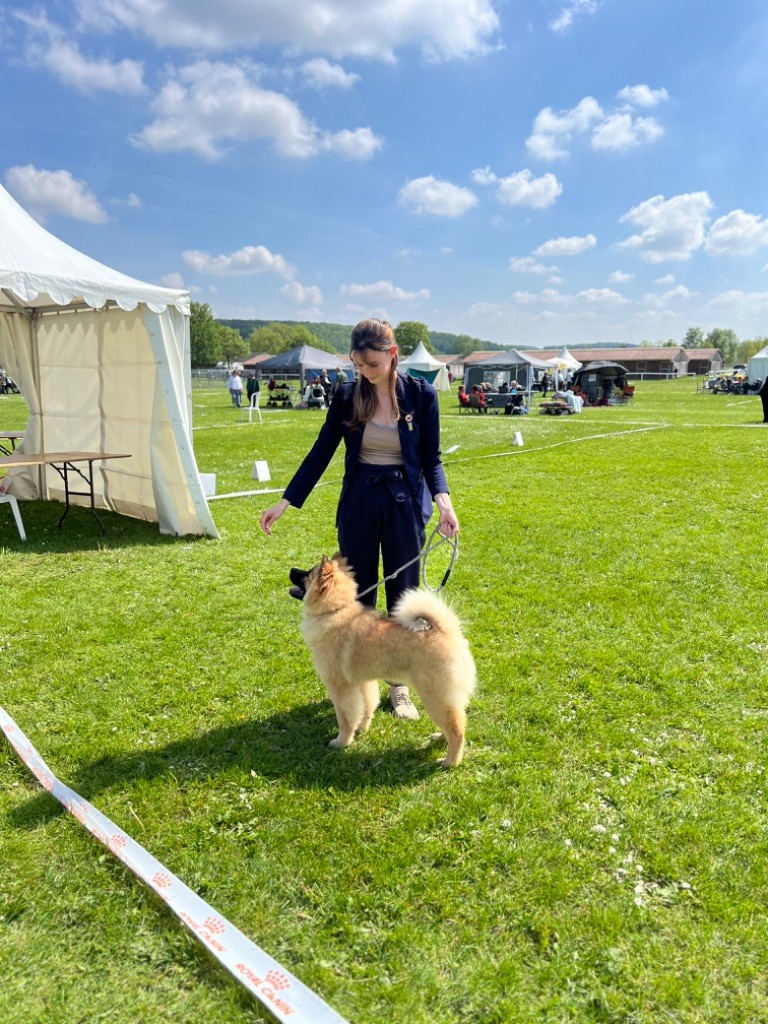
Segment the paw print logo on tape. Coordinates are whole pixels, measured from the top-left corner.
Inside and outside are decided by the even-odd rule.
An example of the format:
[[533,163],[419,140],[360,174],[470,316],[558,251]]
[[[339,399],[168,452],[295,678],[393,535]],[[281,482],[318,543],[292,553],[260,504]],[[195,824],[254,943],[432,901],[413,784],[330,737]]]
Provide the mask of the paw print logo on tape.
[[169,876],[161,872],[158,872],[152,876],[151,882],[158,888],[165,888],[171,885],[171,880]]
[[219,918],[209,917],[204,920],[204,925],[212,934],[219,935],[223,934],[225,930],[225,925]]
[[266,973],[265,979],[275,990],[279,991],[284,990],[290,987],[290,980],[283,974],[276,970],[271,970]]
[[110,849],[115,850],[124,848],[126,845],[126,840],[121,834],[113,834],[108,841],[108,845]]

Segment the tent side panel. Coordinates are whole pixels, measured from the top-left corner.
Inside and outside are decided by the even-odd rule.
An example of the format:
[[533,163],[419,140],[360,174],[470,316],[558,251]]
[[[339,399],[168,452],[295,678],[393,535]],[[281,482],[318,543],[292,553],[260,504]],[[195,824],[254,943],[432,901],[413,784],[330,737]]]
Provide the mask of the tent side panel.
[[[24,439],[16,449],[20,452],[36,452],[42,448],[42,417],[33,342],[34,324],[21,313],[5,312],[0,315],[0,364],[7,371],[18,386],[29,408],[29,417]],[[33,466],[10,470],[0,484],[0,491],[11,493],[17,498],[29,500],[46,496],[41,490],[42,473]]]
[[161,532],[178,535],[201,534],[219,537],[209,510],[192,447],[191,398],[191,373],[189,367],[189,319],[174,309],[169,308],[160,314],[144,310],[144,321],[146,336],[154,354],[157,372],[154,400],[154,412],[149,453],[151,461],[155,503],[158,511]]

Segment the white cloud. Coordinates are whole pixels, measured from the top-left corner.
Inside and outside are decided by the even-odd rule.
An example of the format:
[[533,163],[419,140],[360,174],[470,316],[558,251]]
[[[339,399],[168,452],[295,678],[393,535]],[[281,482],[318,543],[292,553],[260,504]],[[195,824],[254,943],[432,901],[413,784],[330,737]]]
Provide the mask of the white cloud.
[[109,217],[95,195],[84,181],[74,178],[68,170],[51,171],[39,169],[31,165],[13,166],[6,172],[5,181],[8,190],[27,211],[42,224],[49,214],[57,214],[96,224],[106,223]]
[[135,209],[139,209],[143,206],[141,199],[134,193],[131,191],[125,199],[113,198],[109,200],[111,204],[120,207],[127,207]]
[[666,200],[660,194],[641,203],[622,216],[621,221],[635,225],[644,230],[617,244],[618,249],[638,249],[643,260],[652,263],[658,263],[670,260],[685,261],[703,245],[706,225],[713,204],[707,192],[699,192],[678,195]]
[[82,20],[96,30],[127,29],[130,33],[147,36],[161,46],[178,46],[198,51],[231,49],[286,48],[293,51],[327,55],[336,58],[351,55],[391,61],[399,48],[419,46],[427,60],[441,61],[481,54],[488,50],[501,23],[492,0],[369,0],[363,4],[350,4],[349,0],[303,0],[291,3],[284,0],[262,0],[258,3],[246,3],[241,0],[218,0],[217,4],[196,0],[74,0]]
[[[565,158],[569,155],[569,145],[576,136],[591,133],[591,145],[593,149],[623,151],[655,140],[663,134],[663,127],[652,117],[636,117],[627,110],[627,101],[621,109],[606,112],[594,97],[586,96],[574,107],[556,112],[549,107],[543,108],[536,116],[531,134],[526,141],[526,146],[535,157],[546,160]],[[652,90],[647,86],[634,86],[623,89],[619,95],[639,106],[652,106],[668,96],[665,89]]]
[[624,101],[631,106],[649,108],[656,106],[661,102],[669,99],[669,95],[666,89],[662,87],[654,89],[645,84],[637,84],[639,85],[625,87],[617,93],[618,98]]
[[671,289],[661,294],[646,293],[643,297],[643,301],[649,305],[655,307],[661,307],[666,308],[671,302],[684,301],[695,297],[700,293],[691,291],[683,285],[678,285],[673,289]]
[[626,283],[634,279],[634,274],[620,271],[614,271],[609,276],[609,281],[616,284]]
[[323,310],[319,307],[308,307],[297,311],[297,315],[301,320],[308,321],[319,321],[323,315]]
[[171,272],[161,277],[160,282],[165,287],[177,289],[182,289],[185,287],[182,275],[178,272]]
[[471,177],[474,183],[481,185],[488,185],[495,184],[498,180],[497,175],[491,171],[490,167],[487,166],[483,168],[477,168],[471,172]]
[[512,257],[509,261],[509,269],[515,271],[525,273],[541,274],[554,273],[558,273],[558,267],[554,265],[547,266],[537,261],[534,257],[529,256],[527,257]]
[[579,134],[590,130],[596,122],[604,118],[603,109],[593,97],[587,96],[574,107],[557,113],[548,107],[541,110],[535,119],[531,136],[526,141],[526,146],[534,156],[543,159],[554,159],[568,156],[568,151],[562,146],[571,140],[574,134]]
[[29,33],[25,48],[25,56],[33,66],[44,67],[64,83],[86,93],[101,90],[127,94],[137,94],[144,91],[143,72],[143,62],[127,59],[112,61],[105,58],[97,58],[84,56],[76,43],[68,38],[62,28],[49,21],[44,13],[32,16],[20,11],[14,11],[15,15],[26,27]]
[[583,14],[588,15],[595,14],[599,8],[600,4],[599,0],[570,0],[560,11],[558,15],[549,22],[550,29],[557,32],[564,32],[568,30],[576,17]]
[[561,237],[549,240],[533,251],[533,255],[542,257],[559,256],[572,256],[580,254],[594,247],[597,241],[596,236],[590,233],[584,236]]
[[350,159],[369,159],[383,143],[368,127],[331,133],[321,130],[303,115],[299,107],[284,94],[265,89],[258,84],[258,69],[248,64],[232,65],[220,62],[200,61],[172,72],[152,104],[153,121],[132,140],[143,148],[162,151],[190,150],[211,161],[224,156],[223,143],[270,141],[282,156],[293,158],[308,158],[323,152],[331,152]]
[[713,308],[726,307],[748,313],[754,313],[768,310],[768,291],[762,292],[744,292],[737,289],[720,293],[712,298],[706,305]]
[[595,127],[592,133],[591,144],[592,148],[598,150],[614,150],[621,151],[633,148],[644,142],[650,142],[655,140],[663,134],[663,127],[654,118],[633,118],[631,114],[626,113],[609,115],[602,123]]
[[444,254],[452,254],[454,250],[452,246],[443,246],[440,251]]
[[517,291],[513,293],[513,300],[519,304],[525,305],[538,303],[561,304],[566,303],[571,301],[571,297],[563,294],[553,289],[544,289],[537,293],[525,291]]
[[359,79],[359,75],[347,72],[338,64],[329,61],[325,58],[320,57],[309,60],[300,66],[300,71],[308,84],[317,89],[335,88],[350,89]]
[[478,199],[471,190],[436,178],[431,175],[408,181],[399,192],[399,204],[418,214],[426,214],[445,217],[459,217],[477,205]]
[[291,281],[281,287],[280,293],[290,301],[298,305],[307,303],[315,307],[321,306],[323,299],[322,293],[319,287],[315,286],[305,286],[296,281]]
[[344,129],[334,133],[321,133],[319,144],[319,150],[339,155],[347,159],[360,160],[367,160],[373,157],[383,144],[383,139],[375,135],[369,127],[352,130]]
[[674,283],[675,279],[675,275],[670,273],[662,276],[653,280],[653,283],[659,285],[665,285]]
[[611,289],[605,288],[596,288],[584,290],[576,294],[575,301],[581,302],[592,305],[626,305],[630,302],[617,292]]
[[554,174],[547,173],[535,179],[530,170],[525,169],[505,178],[499,179],[496,195],[500,203],[507,205],[523,205],[538,209],[543,209],[553,204],[562,192],[562,186]]
[[768,222],[759,215],[750,214],[738,209],[714,221],[709,230],[704,245],[706,251],[712,255],[748,255],[768,245]]
[[428,289],[410,292],[396,286],[390,281],[383,281],[367,284],[357,284],[357,283],[341,285],[340,294],[352,297],[379,298],[402,301],[414,301],[427,300],[432,296]]
[[184,262],[198,272],[226,276],[237,276],[253,274],[272,273],[289,280],[295,275],[295,268],[285,260],[283,256],[270,252],[265,246],[246,246],[233,253],[214,257],[204,251],[188,250],[181,253]]

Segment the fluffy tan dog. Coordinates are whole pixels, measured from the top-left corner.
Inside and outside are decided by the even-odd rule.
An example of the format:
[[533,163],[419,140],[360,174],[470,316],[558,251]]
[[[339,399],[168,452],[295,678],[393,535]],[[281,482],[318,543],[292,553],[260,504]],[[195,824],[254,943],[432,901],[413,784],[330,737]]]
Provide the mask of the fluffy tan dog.
[[352,743],[356,734],[367,730],[379,701],[378,679],[409,685],[417,692],[428,715],[441,730],[448,745],[447,754],[439,763],[446,768],[459,765],[464,751],[466,710],[476,682],[475,664],[456,616],[436,594],[410,589],[401,598],[389,618],[357,602],[357,584],[344,559],[338,556],[325,559],[309,572],[297,569],[290,570],[291,594],[303,600],[301,630],[316,669],[327,688],[336,712],[339,734],[329,745],[343,749]]

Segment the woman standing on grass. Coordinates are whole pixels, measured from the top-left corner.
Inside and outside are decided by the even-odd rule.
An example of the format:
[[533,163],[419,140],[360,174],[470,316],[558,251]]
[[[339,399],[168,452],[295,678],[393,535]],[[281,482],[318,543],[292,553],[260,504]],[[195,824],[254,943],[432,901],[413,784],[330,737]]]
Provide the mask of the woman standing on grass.
[[[440,456],[440,430],[437,392],[428,382],[397,372],[398,352],[392,328],[384,319],[365,319],[352,331],[350,357],[359,376],[356,381],[344,382],[336,392],[318,438],[287,487],[281,500],[261,514],[260,524],[266,535],[290,505],[300,508],[321,477],[342,439],[346,446],[345,469],[336,521],[340,550],[354,570],[360,592],[377,582],[380,553],[385,577],[418,556],[424,544],[426,523],[432,514],[432,498],[438,506],[441,534],[453,537],[459,530]],[[391,611],[402,592],[419,584],[418,560],[385,584],[387,611]],[[419,718],[406,687],[390,684],[390,700],[395,716],[404,719]],[[360,598],[365,605],[376,605],[376,590]]]

